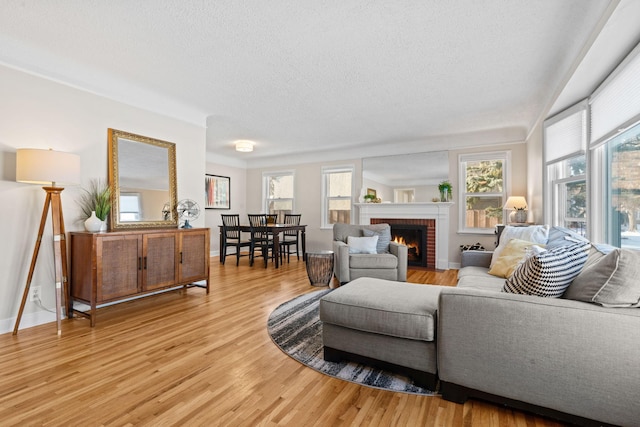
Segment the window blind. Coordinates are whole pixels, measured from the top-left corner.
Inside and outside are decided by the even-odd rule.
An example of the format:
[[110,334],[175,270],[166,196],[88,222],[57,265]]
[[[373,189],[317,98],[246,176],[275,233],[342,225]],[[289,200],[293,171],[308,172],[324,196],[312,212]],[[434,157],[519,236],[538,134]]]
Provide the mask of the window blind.
[[591,133],[590,144],[593,148],[621,131],[632,125],[640,119],[640,45],[637,45],[634,49],[614,71],[598,88],[590,98],[591,110]]
[[545,163],[548,164],[571,157],[584,152],[586,148],[587,130],[587,99],[577,104],[549,119],[544,122],[544,153]]

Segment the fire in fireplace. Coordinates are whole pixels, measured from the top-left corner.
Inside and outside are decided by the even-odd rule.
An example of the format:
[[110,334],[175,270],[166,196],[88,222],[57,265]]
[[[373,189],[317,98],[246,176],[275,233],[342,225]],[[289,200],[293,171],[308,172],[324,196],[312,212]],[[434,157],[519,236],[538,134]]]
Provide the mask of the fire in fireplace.
[[423,267],[427,266],[426,233],[426,227],[419,225],[397,224],[391,224],[391,231],[392,241],[397,243],[406,245],[408,248],[408,265],[415,266],[419,266]]

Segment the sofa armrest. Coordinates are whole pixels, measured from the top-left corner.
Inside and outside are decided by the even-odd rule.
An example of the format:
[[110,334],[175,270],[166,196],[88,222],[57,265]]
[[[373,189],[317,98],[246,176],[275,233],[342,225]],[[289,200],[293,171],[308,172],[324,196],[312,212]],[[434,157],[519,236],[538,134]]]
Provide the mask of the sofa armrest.
[[395,242],[391,242],[389,247],[389,251],[398,258],[398,268],[397,281],[406,282],[407,278],[408,258],[408,248],[406,245],[402,245]]
[[490,268],[491,259],[493,254],[492,251],[467,250],[462,252],[461,257],[461,267],[474,266]]
[[339,282],[342,284],[350,281],[349,264],[349,248],[347,244],[341,241],[335,240],[333,241],[334,261],[334,273]]
[[640,408],[636,403],[640,390],[640,360],[637,344],[640,340],[640,311],[636,308],[604,308],[593,304],[563,299],[537,297],[468,289],[444,288],[439,298],[437,342],[438,375],[443,382],[473,390],[616,425],[634,425],[640,417]]

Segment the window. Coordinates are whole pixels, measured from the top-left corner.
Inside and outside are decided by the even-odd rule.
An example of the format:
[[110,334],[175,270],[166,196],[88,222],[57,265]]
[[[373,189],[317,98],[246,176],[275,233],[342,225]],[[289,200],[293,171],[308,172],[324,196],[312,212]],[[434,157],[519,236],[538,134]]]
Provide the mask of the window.
[[586,236],[587,202],[586,167],[586,156],[583,154],[572,158],[551,164],[547,169],[548,177],[548,181],[551,187],[551,204],[553,208],[553,215],[552,224],[565,227],[583,236]]
[[602,208],[606,226],[604,232],[606,241],[614,246],[640,249],[640,231],[637,224],[640,219],[640,159],[640,122],[631,128],[608,141],[601,148],[600,165],[604,173],[604,194]]
[[322,170],[323,179],[322,224],[322,228],[329,228],[336,223],[351,223],[351,212],[353,188],[353,174],[354,168],[350,166],[348,167],[327,167]]
[[545,121],[544,126],[544,158],[546,166],[545,187],[545,223],[556,226],[564,226],[585,237],[587,233],[587,208],[588,204],[586,144],[587,130],[587,99]]
[[268,173],[263,174],[263,196],[265,209],[265,213],[278,215],[277,221],[280,223],[284,221],[284,214],[289,213],[293,213],[294,209],[294,175],[293,171],[284,172]]
[[461,183],[460,200],[460,217],[459,232],[484,233],[493,234],[496,225],[504,222],[502,206],[506,200],[507,190],[508,165],[510,156],[508,152],[494,152],[465,155],[459,155],[460,173],[459,182]]

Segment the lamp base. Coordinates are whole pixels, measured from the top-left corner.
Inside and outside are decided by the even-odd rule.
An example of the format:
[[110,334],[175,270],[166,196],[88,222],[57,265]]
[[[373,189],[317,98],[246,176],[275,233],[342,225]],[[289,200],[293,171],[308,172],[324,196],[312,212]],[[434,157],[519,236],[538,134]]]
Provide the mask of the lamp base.
[[514,213],[514,222],[519,223],[525,223],[527,220],[527,211],[525,210],[516,210]]

